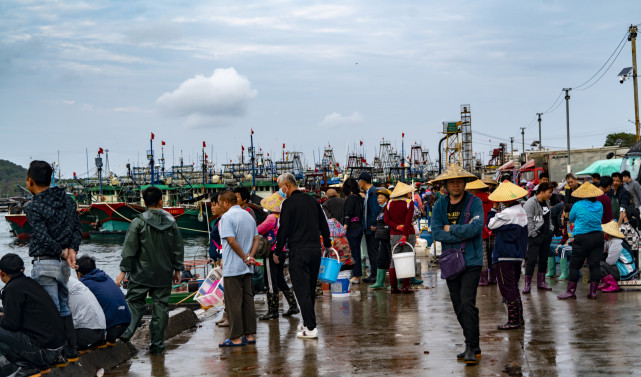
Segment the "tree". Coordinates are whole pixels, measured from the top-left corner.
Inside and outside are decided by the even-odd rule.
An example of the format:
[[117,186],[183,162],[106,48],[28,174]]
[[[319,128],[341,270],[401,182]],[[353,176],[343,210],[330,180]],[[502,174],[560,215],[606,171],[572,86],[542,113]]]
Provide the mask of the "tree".
[[607,135],[604,146],[611,146],[630,147],[636,144],[636,135],[631,133],[623,132],[613,133]]

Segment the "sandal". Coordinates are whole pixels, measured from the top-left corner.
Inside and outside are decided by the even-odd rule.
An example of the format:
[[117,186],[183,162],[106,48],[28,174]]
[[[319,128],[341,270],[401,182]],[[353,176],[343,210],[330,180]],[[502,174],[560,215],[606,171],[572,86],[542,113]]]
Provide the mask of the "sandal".
[[219,344],[219,347],[238,347],[245,346],[245,343],[241,341],[241,343],[240,344],[236,344],[232,342],[230,338],[227,338],[226,340]]
[[242,338],[242,342],[248,344],[252,345],[257,343],[255,339],[251,341],[247,339],[245,335],[243,335]]

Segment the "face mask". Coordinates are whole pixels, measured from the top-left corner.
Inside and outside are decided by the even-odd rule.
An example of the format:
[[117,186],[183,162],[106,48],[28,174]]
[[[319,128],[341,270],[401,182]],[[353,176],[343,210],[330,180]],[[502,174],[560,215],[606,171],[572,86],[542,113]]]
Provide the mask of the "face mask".
[[279,192],[280,196],[284,198],[285,200],[287,197],[287,196],[285,192],[284,193],[281,187],[279,190]]

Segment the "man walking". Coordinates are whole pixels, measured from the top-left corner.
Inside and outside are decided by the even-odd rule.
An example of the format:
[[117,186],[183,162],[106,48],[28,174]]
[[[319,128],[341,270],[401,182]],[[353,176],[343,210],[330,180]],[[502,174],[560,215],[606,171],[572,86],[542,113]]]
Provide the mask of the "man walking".
[[299,327],[298,338],[318,338],[318,333],[315,312],[315,289],[320,267],[321,255],[320,236],[326,250],[332,247],[328,225],[320,205],[314,198],[299,191],[295,177],[290,173],[285,173],[278,177],[279,191],[288,197],[282,204],[280,226],[277,237],[276,252],[273,257],[276,264],[284,262],[283,247],[287,244],[289,251],[289,270],[294,291],[301,310],[304,325]]
[[253,266],[257,262],[254,258],[259,244],[259,238],[255,221],[249,213],[238,205],[236,195],[230,191],[224,191],[218,195],[218,202],[223,214],[220,221],[220,235],[222,242],[222,252],[225,304],[228,313],[229,327],[229,338],[218,345],[222,347],[244,346],[246,344],[255,344],[256,318],[252,288]]
[[377,200],[377,193],[376,189],[372,184],[372,179],[370,173],[364,172],[359,175],[358,182],[359,186],[366,194],[364,204],[363,223],[365,239],[367,247],[368,258],[370,262],[370,273],[368,277],[363,279],[363,282],[372,283],[376,282],[377,269],[376,265],[378,258],[379,244],[379,240],[375,238],[375,231],[377,222],[377,218],[381,211],[381,208]]
[[121,271],[116,280],[116,284],[120,285],[127,274],[129,283],[127,291],[127,301],[131,314],[131,321],[127,329],[120,338],[125,341],[130,340],[140,323],[144,312],[146,298],[148,294],[153,299],[152,316],[150,324],[151,343],[149,347],[150,354],[162,354],[165,348],[164,337],[165,330],[168,323],[169,301],[172,286],[172,282],[177,285],[180,280],[180,274],[184,267],[184,248],[182,238],[174,218],[167,212],[163,210],[162,193],[157,187],[152,186],[145,189],[142,194],[147,210],[132,221],[125,237],[120,266]]
[[477,180],[476,176],[466,171],[459,166],[452,164],[444,172],[431,182],[444,182],[447,187],[448,195],[440,200],[434,205],[432,213],[432,231],[434,240],[442,243],[442,250],[461,248],[464,242],[465,270],[458,276],[447,280],[448,287],[452,303],[459,323],[463,330],[466,346],[465,351],[456,356],[467,364],[476,364],[481,355],[481,350],[479,344],[479,311],[476,305],[476,295],[483,261],[482,232],[484,225],[482,201],[477,197],[465,192],[466,181]]
[[82,227],[76,211],[77,205],[67,194],[63,187],[50,187],[53,169],[46,161],[32,161],[27,172],[27,188],[34,196],[31,202],[25,209],[27,219],[33,230],[29,245],[29,256],[33,258],[31,276],[36,281],[46,290],[53,300],[62,318],[64,330],[67,337],[67,341],[63,354],[66,360],[61,360],[57,365],[66,365],[66,362],[78,362],[78,356],[75,335],[71,313],[68,306],[68,289],[67,285],[70,274],[70,267],[76,268],[76,257],[82,237]]
[[641,186],[638,181],[631,179],[631,175],[629,171],[625,170],[625,171],[621,172],[622,180],[623,180],[625,189],[627,190],[634,201],[634,205],[637,209],[641,208]]

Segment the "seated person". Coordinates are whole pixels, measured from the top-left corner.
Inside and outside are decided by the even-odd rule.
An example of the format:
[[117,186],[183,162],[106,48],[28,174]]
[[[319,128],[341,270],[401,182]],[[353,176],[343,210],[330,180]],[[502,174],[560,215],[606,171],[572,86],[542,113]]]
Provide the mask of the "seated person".
[[77,349],[79,354],[86,353],[91,348],[101,348],[106,347],[104,336],[106,325],[105,315],[99,303],[94,295],[83,283],[76,279],[70,278],[68,283],[69,295],[68,303],[72,316],[76,335]]
[[636,267],[630,247],[624,239],[624,234],[620,231],[617,223],[613,221],[602,225],[602,227],[606,237],[606,241],[604,247],[604,254],[606,254],[606,259],[600,262],[601,278],[601,285],[596,289],[600,289],[604,292],[616,292],[620,290],[617,281],[622,280],[627,280],[636,273]]
[[106,321],[106,341],[108,346],[114,346],[117,338],[121,336],[128,327],[131,320],[131,315],[122,291],[110,277],[101,270],[96,268],[95,259],[85,255],[77,259],[77,275],[79,279],[94,295],[103,310]]
[[63,323],[56,306],[50,296],[40,284],[24,275],[24,262],[17,254],[7,253],[0,260],[0,278],[5,285],[1,295],[4,313],[0,317],[0,354],[5,355],[0,361],[2,375],[9,375],[17,371],[16,376],[39,376],[41,372],[50,372],[49,365],[55,363],[59,358],[66,340]]
[[638,267],[639,247],[639,234],[637,230],[639,216],[639,211],[634,206],[630,205],[620,209],[620,213],[618,223],[620,231],[624,234],[625,240],[628,244],[635,259],[635,263]]

